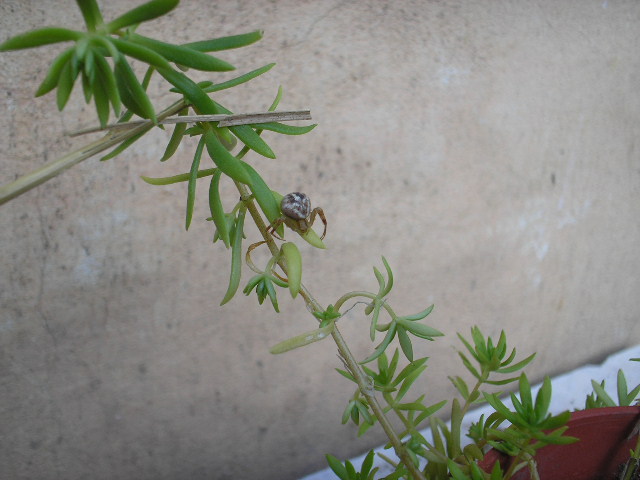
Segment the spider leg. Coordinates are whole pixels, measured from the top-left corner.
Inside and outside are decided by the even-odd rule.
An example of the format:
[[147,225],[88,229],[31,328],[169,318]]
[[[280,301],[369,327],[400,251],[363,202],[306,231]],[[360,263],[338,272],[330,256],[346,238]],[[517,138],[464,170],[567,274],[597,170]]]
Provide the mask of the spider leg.
[[278,239],[284,241],[284,239],[277,234],[276,230],[281,224],[285,223],[284,218],[280,217],[281,218],[276,219],[273,223],[268,226],[266,231],[273,236]]
[[318,215],[323,223],[324,227],[323,232],[320,238],[321,240],[325,237],[326,233],[327,225],[327,221],[324,213],[322,208],[318,207],[314,208],[309,217],[309,221],[308,222],[309,228],[311,227],[314,222],[316,215]]

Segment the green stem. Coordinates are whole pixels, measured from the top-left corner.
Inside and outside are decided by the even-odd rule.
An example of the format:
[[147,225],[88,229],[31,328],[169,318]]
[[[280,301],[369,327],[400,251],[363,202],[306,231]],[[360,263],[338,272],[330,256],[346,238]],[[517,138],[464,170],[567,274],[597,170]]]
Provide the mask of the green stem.
[[[387,436],[397,455],[415,480],[425,480],[424,476],[413,462],[387,417],[374,394],[370,379],[364,372],[348,347],[336,325],[332,333],[332,336],[338,348],[340,354],[350,372],[354,377],[359,388]],[[256,205],[251,196],[248,188],[243,184],[235,182],[237,188],[249,212],[273,256],[278,255],[279,250],[273,238],[267,231],[267,226],[263,220]],[[305,286],[301,284],[300,294],[311,312],[320,312],[325,311]],[[350,298],[355,296],[376,297],[368,292],[353,292],[341,298],[341,305]],[[277,263],[286,275],[286,266],[282,260]]]
[[[345,294],[341,297],[335,302],[334,307],[338,311],[342,305],[349,300],[353,298],[362,297],[368,298],[374,300],[379,297],[377,295],[370,292],[362,291],[353,291]],[[392,319],[398,318],[397,316],[392,308],[387,304],[385,300],[382,300],[381,306],[388,312]]]
[[478,379],[476,383],[470,393],[462,408],[461,413],[461,419],[463,419],[468,411],[472,403],[467,399],[472,399],[479,390],[481,386],[485,383],[489,376],[487,372],[483,370],[481,374],[482,379]]
[[[1,205],[47,181],[82,161],[125,141],[140,133],[150,130],[154,125],[149,123],[132,127],[120,132],[108,134],[102,138],[86,145],[75,151],[69,153],[11,182],[0,187],[0,205]],[[159,119],[174,115],[185,106],[185,101],[179,101],[169,107],[158,115]]]

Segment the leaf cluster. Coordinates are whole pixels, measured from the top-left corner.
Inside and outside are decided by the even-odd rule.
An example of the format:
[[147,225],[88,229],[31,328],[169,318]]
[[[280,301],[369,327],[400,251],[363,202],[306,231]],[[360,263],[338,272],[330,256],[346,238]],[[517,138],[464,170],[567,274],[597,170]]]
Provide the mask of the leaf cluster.
[[585,403],[585,409],[621,406],[630,406],[635,402],[640,401],[639,397],[640,391],[640,384],[629,390],[624,372],[620,369],[617,373],[617,386],[616,390],[617,396],[617,401],[612,398],[605,390],[605,382],[604,380],[599,383],[594,380],[590,380],[594,391],[587,396]]
[[[218,83],[208,81],[196,83],[182,72],[191,69],[212,72],[225,72],[235,69],[232,65],[208,53],[244,47],[262,39],[262,32],[257,31],[244,34],[177,45],[150,38],[135,32],[139,24],[166,14],[178,5],[178,0],[153,0],[136,7],[111,21],[105,22],[95,0],[77,0],[86,25],[86,31],[54,27],[42,28],[10,38],[0,45],[0,51],[15,50],[62,42],[73,42],[72,46],[63,51],[53,62],[36,94],[40,96],[56,89],[58,108],[63,109],[77,80],[81,79],[86,101],[94,101],[101,126],[107,125],[111,110],[123,123],[135,115],[156,123],[157,115],[146,91],[153,74],[157,72],[171,84],[171,90],[183,96],[179,116],[188,115],[190,108],[197,114],[232,114],[231,110],[208,95],[241,85],[269,71],[275,64],[269,64],[234,78]],[[250,150],[268,158],[275,158],[274,150],[259,136],[264,129],[289,136],[310,132],[316,125],[298,127],[276,123],[219,127],[217,122],[200,122],[188,129],[186,123],[177,123],[160,161],[165,162],[174,156],[184,138],[199,137],[190,169],[187,173],[160,178],[142,177],[147,182],[158,186],[187,181],[186,219],[184,224],[188,230],[193,218],[197,181],[211,175],[209,186],[209,207],[216,230],[213,241],[220,239],[231,252],[231,269],[229,287],[221,303],[227,303],[238,289],[241,271],[243,228],[245,210],[236,208],[230,213],[225,212],[219,186],[223,176],[248,187],[267,220],[272,222],[281,215],[277,198],[256,170],[241,159]],[[121,153],[145,134],[147,128],[125,140],[101,160],[107,160]],[[266,280],[256,287],[260,303],[268,294],[277,310],[277,304],[270,281]],[[140,61],[149,67],[140,81],[129,64],[129,58]],[[294,296],[299,288],[300,273],[287,283]],[[215,168],[200,168],[204,152],[212,159]],[[280,89],[269,110],[275,110],[283,94]],[[285,257],[295,256],[295,247],[285,247]],[[240,141],[244,146],[237,155],[229,153]],[[128,109],[121,116],[121,105]]]
[[[431,313],[434,307],[433,305],[415,314],[403,316],[398,316],[387,302],[387,297],[393,286],[393,273],[386,259],[382,256],[382,260],[386,274],[386,279],[379,269],[373,268],[374,274],[378,283],[378,292],[374,294],[367,292],[363,295],[358,292],[352,295],[343,296],[343,299],[357,296],[366,296],[370,301],[365,310],[366,315],[371,316],[370,325],[370,339],[374,340],[377,332],[386,332],[385,336],[380,344],[376,346],[373,353],[360,363],[364,364],[369,363],[383,354],[394,339],[398,338],[401,348],[408,361],[413,361],[413,347],[410,335],[423,339],[432,341],[436,337],[444,335],[434,328],[419,322]],[[380,315],[384,310],[390,316],[390,322],[380,324]]]
[[135,59],[158,71],[172,83],[185,84],[190,82],[183,74],[175,70],[171,63],[181,68],[191,68],[204,71],[221,72],[235,69],[232,65],[207,53],[250,44],[261,38],[261,31],[244,35],[182,45],[171,44],[137,34],[135,30],[139,24],[166,14],[177,6],[179,0],[153,0],[132,9],[109,22],[104,21],[96,0],[77,0],[86,26],[86,31],[55,27],[41,28],[15,36],[0,44],[0,51],[17,50],[64,42],[73,42],[72,46],[67,48],[54,59],[47,74],[36,92],[37,97],[55,90],[59,111],[64,108],[77,81],[81,82],[86,102],[93,100],[101,126],[107,125],[111,110],[119,117],[122,104],[131,112],[143,118],[157,122],[155,110],[146,92],[149,74],[142,83],[137,78],[128,59]]
[[[534,400],[529,382],[524,372],[519,378],[519,397],[511,392],[510,397],[514,410],[512,411],[504,404],[496,394],[484,394],[485,399],[495,410],[497,415],[485,422],[480,422],[476,427],[476,432],[484,431],[483,435],[491,446],[512,456],[523,458],[532,457],[537,449],[550,444],[566,444],[574,442],[578,439],[562,435],[566,430],[566,424],[570,417],[570,412],[566,411],[554,416],[548,412],[551,399],[552,389],[550,378],[546,376]],[[510,422],[510,427],[503,430],[495,428],[504,421]]]
[[366,456],[362,464],[360,472],[357,472],[352,463],[348,460],[344,462],[344,465],[335,457],[329,454],[326,455],[327,462],[334,473],[342,480],[373,480],[378,469],[378,467],[373,468],[374,452],[371,450]]

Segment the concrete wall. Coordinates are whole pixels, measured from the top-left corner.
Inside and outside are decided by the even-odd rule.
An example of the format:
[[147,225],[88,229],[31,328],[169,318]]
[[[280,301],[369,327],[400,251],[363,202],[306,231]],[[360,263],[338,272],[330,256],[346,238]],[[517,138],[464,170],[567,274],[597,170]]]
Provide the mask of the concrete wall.
[[[640,103],[640,4],[632,0],[454,1],[336,2],[262,1],[185,2],[168,17],[146,25],[141,32],[161,38],[187,41],[264,29],[266,38],[255,46],[221,55],[244,72],[275,60],[277,67],[252,85],[219,97],[237,112],[265,109],[280,84],[286,89],[281,109],[310,109],[320,126],[311,134],[294,138],[265,134],[279,159],[249,158],[277,191],[305,191],[325,210],[329,223],[326,252],[302,247],[305,263],[304,282],[323,304],[333,303],[346,290],[377,288],[371,269],[385,255],[398,277],[390,301],[401,314],[437,304],[429,322],[448,336],[415,349],[430,358],[429,379],[415,388],[434,403],[452,393],[446,376],[464,373],[455,359],[456,333],[476,324],[492,335],[504,328],[522,356],[536,350],[539,356],[529,373],[533,380],[574,367],[639,341],[640,201],[639,121]],[[169,134],[158,131],[107,164],[93,158],[0,208],[2,274],[0,278],[0,477],[15,479],[206,479],[241,478],[291,479],[324,466],[325,452],[346,458],[384,440],[378,430],[358,441],[353,428],[340,426],[340,416],[354,388],[332,369],[341,366],[330,340],[281,356],[270,356],[268,347],[315,325],[302,304],[281,294],[282,316],[242,295],[220,308],[228,276],[228,256],[218,243],[212,246],[204,186],[200,187],[194,222],[188,233],[184,231],[185,186],[151,187],[142,182],[139,175],[164,176],[188,171],[194,144],[185,144],[168,164],[157,163]],[[71,139],[62,133],[95,123],[94,114],[76,91],[65,113],[57,114],[54,96],[32,97],[59,45],[0,55],[2,184],[97,137]],[[3,1],[0,5],[1,38],[44,25],[78,26],[82,20],[73,2]],[[372,351],[365,319],[357,308],[341,321],[343,331],[360,359]],[[112,18],[137,2],[104,2],[106,18]],[[162,106],[170,103],[159,80],[151,88]],[[238,195],[229,189],[228,203]]]

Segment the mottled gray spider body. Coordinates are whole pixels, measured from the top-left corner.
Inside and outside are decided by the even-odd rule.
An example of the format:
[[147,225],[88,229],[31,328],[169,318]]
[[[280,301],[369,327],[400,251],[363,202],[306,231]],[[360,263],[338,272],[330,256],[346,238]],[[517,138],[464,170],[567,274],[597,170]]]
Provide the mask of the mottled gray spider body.
[[312,226],[315,220],[316,216],[319,216],[324,226],[323,234],[320,239],[324,238],[326,233],[327,223],[323,210],[318,206],[312,210],[310,200],[306,194],[299,192],[293,192],[283,196],[280,207],[281,211],[283,215],[272,223],[268,229],[269,233],[279,238],[275,233],[275,231],[279,225],[284,224],[301,235],[304,235]]

